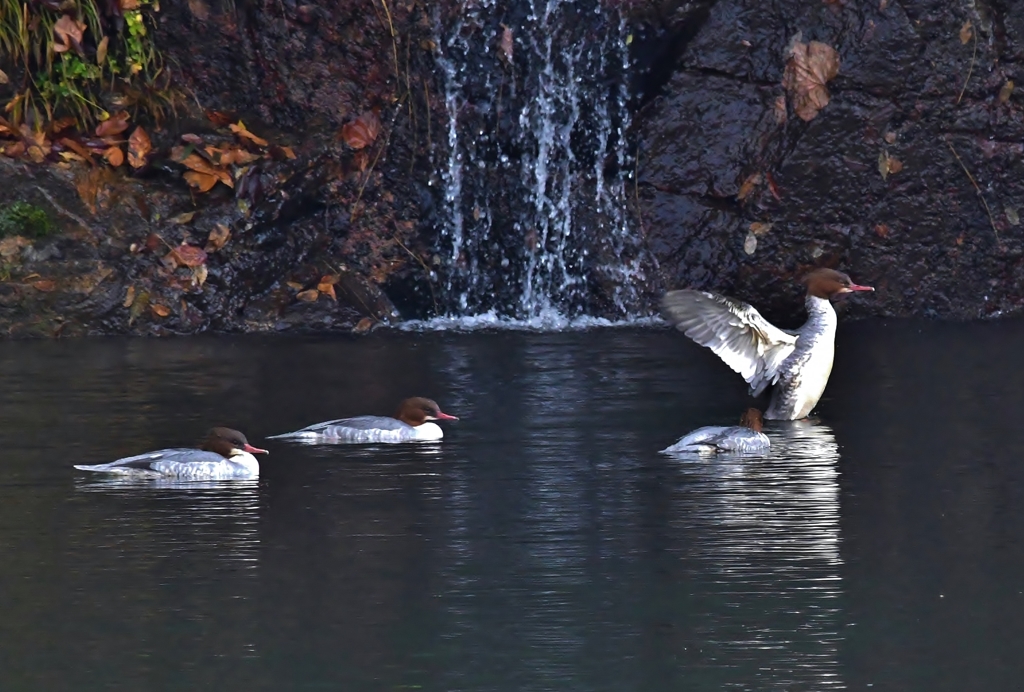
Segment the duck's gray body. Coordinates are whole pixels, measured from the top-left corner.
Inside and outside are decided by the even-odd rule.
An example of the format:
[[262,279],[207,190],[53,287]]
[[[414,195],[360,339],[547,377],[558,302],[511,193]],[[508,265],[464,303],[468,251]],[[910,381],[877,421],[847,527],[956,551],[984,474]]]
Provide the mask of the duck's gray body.
[[677,328],[699,344],[711,349],[748,382],[752,396],[758,396],[770,385],[774,385],[770,404],[765,414],[767,419],[792,420],[806,417],[820,399],[830,376],[834,358],[834,342],[838,317],[828,299],[808,295],[805,302],[809,316],[807,322],[797,331],[786,331],[773,326],[748,304],[711,293],[693,290],[680,290],[666,294],[663,305],[666,316]]
[[730,453],[748,454],[763,453],[770,449],[770,439],[762,433],[743,426],[705,426],[693,431],[662,451],[667,454],[686,453],[695,453],[704,454],[725,452]]
[[256,478],[259,474],[259,465],[255,457],[246,452],[239,452],[227,458],[216,452],[197,449],[179,448],[171,448],[120,459],[109,463],[93,465],[74,465],[79,470],[107,473],[140,478],[172,478],[184,480],[219,480]]
[[311,444],[328,443],[399,443],[417,441],[435,441],[443,438],[443,432],[439,425],[429,422],[417,426],[413,426],[395,418],[382,416],[361,416],[330,421],[315,424],[294,432],[271,436],[267,439],[290,439]]

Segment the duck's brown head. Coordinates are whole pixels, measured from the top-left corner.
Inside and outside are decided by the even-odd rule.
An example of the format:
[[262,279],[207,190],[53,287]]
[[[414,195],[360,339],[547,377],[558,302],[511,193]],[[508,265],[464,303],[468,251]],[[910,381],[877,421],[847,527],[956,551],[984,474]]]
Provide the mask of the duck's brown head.
[[828,300],[837,295],[858,291],[874,291],[874,287],[857,285],[850,278],[847,274],[829,268],[820,268],[812,271],[803,278],[803,282],[807,287],[807,294]]
[[437,403],[430,399],[419,397],[414,397],[405,400],[400,403],[396,418],[412,426],[418,426],[428,421],[439,420],[458,420],[457,417],[442,412]]
[[249,444],[244,434],[236,430],[224,427],[214,427],[208,433],[200,449],[217,453],[226,458],[242,452],[253,454],[261,453],[268,454],[267,450],[257,448]]
[[762,414],[760,410],[756,408],[748,408],[741,417],[740,421],[740,425],[748,428],[756,432],[762,432],[763,423]]

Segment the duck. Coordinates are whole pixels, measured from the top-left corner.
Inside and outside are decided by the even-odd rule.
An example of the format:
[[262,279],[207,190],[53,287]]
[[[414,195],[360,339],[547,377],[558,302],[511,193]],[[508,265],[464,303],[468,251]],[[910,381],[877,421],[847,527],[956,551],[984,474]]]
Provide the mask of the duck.
[[249,444],[244,434],[234,429],[223,427],[211,428],[199,448],[176,448],[164,449],[124,458],[108,463],[92,465],[74,465],[76,469],[93,472],[100,472],[140,478],[172,478],[184,480],[216,480],[257,478],[259,474],[259,463],[253,454],[268,454],[267,450],[258,448]]
[[687,453],[712,453],[729,452],[749,454],[767,452],[770,448],[770,440],[763,432],[762,412],[756,408],[748,408],[742,415],[738,426],[705,426],[691,432],[681,438],[674,444],[661,451],[666,454]]
[[459,420],[456,416],[442,412],[436,402],[424,397],[411,397],[400,402],[395,417],[367,415],[318,423],[293,432],[271,436],[267,439],[291,439],[311,444],[356,443],[398,443],[418,441],[436,441],[443,438],[443,429],[432,421],[443,420]]
[[758,396],[770,385],[774,385],[769,405],[763,418],[774,420],[796,420],[805,418],[817,404],[825,389],[833,366],[837,315],[831,301],[841,294],[875,291],[873,287],[855,284],[847,274],[830,268],[817,268],[802,278],[806,288],[805,304],[809,319],[796,331],[783,330],[773,325],[749,304],[713,293],[689,289],[667,292],[662,300],[662,311],[668,321],[698,344],[709,348],[749,384],[751,396]]

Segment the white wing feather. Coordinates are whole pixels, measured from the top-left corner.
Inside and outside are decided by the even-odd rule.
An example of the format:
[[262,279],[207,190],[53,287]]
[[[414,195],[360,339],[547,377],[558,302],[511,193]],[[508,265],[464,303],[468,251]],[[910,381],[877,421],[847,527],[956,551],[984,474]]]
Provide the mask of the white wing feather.
[[757,396],[770,384],[774,384],[778,379],[781,365],[795,349],[797,336],[785,332],[765,320],[756,309],[745,303],[707,292],[692,290],[680,290],[667,293],[662,300],[662,309],[667,320],[697,343],[711,349],[732,369],[741,375],[750,386],[752,395]]

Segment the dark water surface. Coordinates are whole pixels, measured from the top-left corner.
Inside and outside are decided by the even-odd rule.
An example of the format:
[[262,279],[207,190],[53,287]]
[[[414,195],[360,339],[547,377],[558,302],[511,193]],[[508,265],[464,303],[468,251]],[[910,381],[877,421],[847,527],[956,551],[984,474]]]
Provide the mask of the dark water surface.
[[[743,382],[709,353],[668,330],[608,330],[577,333],[377,334],[361,339],[213,338],[0,343],[0,690],[666,690],[1020,690],[1024,673],[1024,324],[861,323],[842,326],[835,373],[813,424],[774,424],[772,458],[740,461],[678,461],[657,451],[698,425],[732,422],[747,404]],[[107,483],[70,467],[190,442],[212,423],[234,424],[254,441],[324,419],[362,413],[389,413],[403,395],[430,395],[463,420],[447,426],[443,444],[312,448],[269,441],[259,482],[175,485]]]

